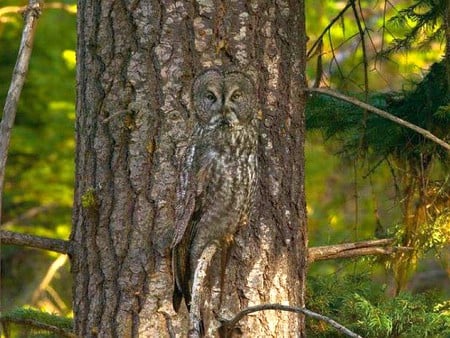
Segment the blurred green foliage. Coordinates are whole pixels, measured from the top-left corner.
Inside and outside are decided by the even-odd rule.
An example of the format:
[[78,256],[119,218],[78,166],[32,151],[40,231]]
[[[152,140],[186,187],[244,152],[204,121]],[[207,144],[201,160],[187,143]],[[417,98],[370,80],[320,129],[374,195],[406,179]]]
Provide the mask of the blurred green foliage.
[[[3,229],[12,230],[57,238],[68,238],[70,232],[73,195],[74,163],[75,76],[76,18],[74,11],[64,5],[74,5],[76,1],[62,1],[56,2],[46,1],[46,7],[38,21],[34,45],[27,78],[20,100],[11,138],[5,177],[5,190],[3,196]],[[32,298],[35,306],[45,306],[49,310],[64,314],[71,313],[71,283],[67,265],[58,270],[50,285],[39,295],[33,295],[39,285],[58,255],[53,253],[10,246],[3,246],[1,254],[2,283],[1,302],[3,310],[31,302]],[[9,9],[0,15],[0,106],[4,104],[16,59],[23,26],[23,20],[16,6],[25,6],[29,1],[2,1],[0,9]]]

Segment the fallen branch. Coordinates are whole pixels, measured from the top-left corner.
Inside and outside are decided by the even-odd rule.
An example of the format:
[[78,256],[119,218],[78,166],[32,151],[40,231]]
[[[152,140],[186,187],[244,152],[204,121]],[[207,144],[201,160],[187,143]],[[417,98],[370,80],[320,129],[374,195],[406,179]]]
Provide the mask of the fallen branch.
[[343,101],[345,101],[369,111],[398,124],[408,128],[418,133],[432,141],[440,145],[446,149],[450,151],[450,145],[441,139],[437,137],[427,130],[426,130],[411,123],[373,106],[358,100],[355,98],[346,96],[342,94],[328,89],[322,88],[305,88],[305,91],[312,92],[316,92],[325,95],[337,98]]
[[24,246],[58,252],[65,254],[71,254],[71,246],[69,241],[59,239],[55,239],[33,235],[25,234],[18,233],[4,230],[0,230],[0,244],[7,244]]
[[14,69],[12,78],[8,93],[5,102],[2,120],[0,123],[0,224],[1,222],[2,196],[6,162],[7,158],[7,151],[9,146],[12,127],[14,123],[19,98],[25,81],[32,49],[37,22],[38,17],[40,16],[42,3],[38,0],[29,0],[29,3],[24,13],[25,24],[19,49],[18,58]]
[[337,322],[330,318],[314,312],[307,309],[291,306],[279,304],[264,304],[260,305],[249,307],[241,311],[235,315],[232,319],[228,320],[221,319],[222,325],[220,329],[224,336],[233,329],[240,320],[247,315],[258,311],[269,310],[276,310],[287,311],[291,312],[300,313],[315,319],[323,321],[327,323],[336,329],[340,332],[350,337],[358,338],[362,338],[361,336],[353,332]]
[[412,248],[404,247],[395,247],[389,246],[393,243],[393,239],[380,239],[378,240],[372,240],[353,243],[348,243],[326,246],[312,247],[308,249],[308,262],[310,263],[321,260],[323,260],[356,257],[368,255],[389,255],[395,252],[404,251],[410,251]]

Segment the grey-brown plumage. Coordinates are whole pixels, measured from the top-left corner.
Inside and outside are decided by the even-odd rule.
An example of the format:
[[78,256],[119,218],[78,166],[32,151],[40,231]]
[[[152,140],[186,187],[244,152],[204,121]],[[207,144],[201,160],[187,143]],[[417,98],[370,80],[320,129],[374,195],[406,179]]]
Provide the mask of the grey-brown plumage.
[[258,106],[254,85],[248,76],[240,72],[217,69],[209,69],[196,78],[192,87],[192,97],[193,107],[198,123],[184,157],[177,194],[176,230],[172,246],[172,257],[174,280],[173,306],[177,312],[183,296],[188,309],[190,305],[192,281],[198,260],[206,246],[215,240],[223,250],[248,216],[256,184],[257,148],[257,133],[256,129]]

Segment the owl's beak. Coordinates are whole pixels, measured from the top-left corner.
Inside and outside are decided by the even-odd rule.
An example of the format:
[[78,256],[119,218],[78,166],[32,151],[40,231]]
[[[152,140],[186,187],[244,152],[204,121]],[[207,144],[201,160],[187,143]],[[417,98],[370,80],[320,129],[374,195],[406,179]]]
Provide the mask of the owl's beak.
[[222,116],[221,120],[220,118],[219,126],[222,127],[227,127],[231,126],[228,120],[225,116]]
[[236,127],[238,124],[239,126],[239,120],[238,120],[236,115],[232,110],[227,107],[226,106],[222,112],[222,119],[221,124],[224,125],[231,127]]

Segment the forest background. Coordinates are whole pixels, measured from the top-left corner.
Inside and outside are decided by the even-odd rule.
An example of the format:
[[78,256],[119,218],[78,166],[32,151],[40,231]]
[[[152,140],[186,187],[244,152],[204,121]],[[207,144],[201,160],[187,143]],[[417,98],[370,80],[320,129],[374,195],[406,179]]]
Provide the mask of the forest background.
[[[308,275],[308,308],[330,316],[368,336],[397,336],[410,332],[443,335],[450,332],[449,228],[450,210],[448,152],[415,134],[360,109],[323,96],[313,95],[307,108],[306,175],[309,245],[315,246],[390,237],[397,239],[396,244],[413,248],[412,254],[323,261],[312,265]],[[306,7],[308,46],[308,81],[311,87],[330,87],[376,105],[426,129],[448,142],[450,138],[449,71],[445,66],[446,33],[444,19],[446,1],[325,1],[307,0]],[[76,1],[46,1],[46,7],[39,20],[27,81],[23,90],[13,131],[6,172],[1,229],[65,239],[70,235],[73,195],[74,161]],[[56,253],[5,245],[1,250],[1,312],[6,313],[19,307],[28,306],[67,317],[71,317],[71,277],[67,257]],[[17,54],[23,23],[20,10],[28,1],[6,1],[0,4],[0,103],[3,108]],[[317,336],[334,334],[326,327],[309,321],[308,327]]]

